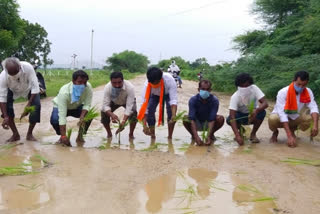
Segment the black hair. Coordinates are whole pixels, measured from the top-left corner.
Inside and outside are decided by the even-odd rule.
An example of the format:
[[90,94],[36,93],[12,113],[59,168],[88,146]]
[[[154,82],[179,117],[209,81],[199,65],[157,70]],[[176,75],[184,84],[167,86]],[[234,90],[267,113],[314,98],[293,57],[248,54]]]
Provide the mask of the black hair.
[[75,81],[79,78],[77,77],[86,78],[88,80],[89,80],[89,76],[88,75],[85,71],[81,70],[78,70],[74,72],[72,76],[73,81]]
[[160,81],[162,78],[163,73],[159,68],[155,67],[150,67],[147,71],[147,76],[148,82],[152,83],[158,81]]
[[248,82],[251,86],[254,83],[253,78],[249,75],[251,74],[245,73],[240,73],[240,74],[236,76],[235,80],[235,84],[237,87],[242,85]]
[[110,80],[113,79],[121,78],[122,81],[124,79],[123,76],[122,72],[118,71],[115,71],[111,73],[110,76]]
[[204,84],[209,84],[210,88],[210,90],[212,85],[211,81],[207,80],[201,80],[198,85],[198,86],[200,90],[201,85]]
[[299,80],[305,81],[309,81],[309,73],[305,71],[299,71],[295,73],[294,80],[295,81],[299,78],[301,79]]

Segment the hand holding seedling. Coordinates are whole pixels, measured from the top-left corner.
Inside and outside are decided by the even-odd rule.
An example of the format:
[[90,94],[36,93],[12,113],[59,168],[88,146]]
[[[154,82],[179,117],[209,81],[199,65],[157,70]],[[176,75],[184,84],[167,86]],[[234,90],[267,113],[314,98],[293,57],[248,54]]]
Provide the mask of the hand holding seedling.
[[5,129],[9,129],[9,117],[7,116],[8,117],[4,117],[4,119],[2,123],[3,128]]
[[198,135],[196,138],[195,136],[195,142],[196,142],[198,146],[202,146],[204,143]]
[[236,134],[235,139],[240,146],[244,144],[244,141],[240,134],[238,135],[237,136]]
[[209,137],[208,137],[205,142],[204,144],[208,146],[212,144],[213,142],[211,138]]
[[71,146],[71,144],[67,136],[61,136],[59,142],[64,145],[67,146]]
[[151,135],[151,132],[148,126],[144,125],[143,127],[143,131],[145,135]]
[[35,111],[35,110],[34,106],[30,106],[29,102],[24,109],[23,113],[21,115],[20,120],[21,122],[22,118],[26,116],[30,113],[34,111]]
[[252,124],[255,119],[256,119],[257,113],[257,109],[253,110],[254,111],[250,114],[249,115],[249,122],[248,120],[249,124]]
[[120,121],[117,115],[113,113],[110,113],[110,116],[113,123],[117,123],[120,122]]
[[296,146],[296,141],[295,137],[291,136],[289,136],[287,140],[287,145],[292,148],[296,147],[297,145]]
[[123,131],[126,125],[126,121],[121,121],[123,122],[119,123],[119,127],[116,131],[116,135],[122,131]]
[[84,126],[84,122],[85,124],[84,119],[83,117],[80,117],[79,122],[77,124],[79,127]]

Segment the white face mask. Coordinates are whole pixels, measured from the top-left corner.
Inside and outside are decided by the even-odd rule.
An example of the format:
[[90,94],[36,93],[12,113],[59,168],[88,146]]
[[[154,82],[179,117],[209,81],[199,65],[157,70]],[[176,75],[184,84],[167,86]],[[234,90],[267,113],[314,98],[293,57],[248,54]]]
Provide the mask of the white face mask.
[[247,102],[249,103],[251,93],[252,93],[251,89],[253,88],[250,86],[246,87],[238,87],[239,96],[240,96],[244,104],[247,104]]

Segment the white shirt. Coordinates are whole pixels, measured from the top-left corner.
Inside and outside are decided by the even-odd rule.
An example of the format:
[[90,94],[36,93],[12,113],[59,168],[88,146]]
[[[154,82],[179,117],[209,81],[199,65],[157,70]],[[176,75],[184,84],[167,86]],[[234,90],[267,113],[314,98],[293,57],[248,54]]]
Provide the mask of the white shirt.
[[257,108],[258,104],[259,104],[258,101],[265,96],[261,89],[254,85],[249,86],[251,87],[250,91],[251,91],[250,95],[245,99],[243,99],[240,95],[239,90],[236,91],[232,96],[230,102],[229,109],[232,110],[238,111],[242,113],[249,113],[248,106],[251,102],[254,102],[254,108]]
[[[165,92],[166,96],[168,93],[170,98],[169,103],[171,105],[177,105],[178,101],[177,92],[177,88],[176,83],[173,77],[168,73],[164,72],[162,77],[164,81]],[[146,80],[144,84],[144,87],[142,95],[142,103],[144,102],[146,90],[148,84],[148,80]],[[151,88],[151,95],[153,94],[159,96],[160,96],[160,87],[158,88]]]
[[20,71],[17,75],[19,75],[19,78],[18,78],[14,76],[10,76],[5,68],[4,69],[0,74],[0,102],[7,102],[7,98],[8,88],[13,92],[13,99],[17,98],[22,97],[26,98],[31,90],[31,94],[37,94],[40,92],[39,87],[38,79],[37,78],[36,73],[33,67],[30,63],[21,61],[23,62],[20,62],[21,66]]
[[311,113],[319,113],[317,104],[316,103],[314,99],[314,96],[311,90],[312,89],[307,88],[311,100],[310,103],[301,103],[300,100],[300,94],[296,95],[297,104],[298,108],[298,113],[294,114],[287,114],[284,112],[284,108],[286,103],[287,94],[289,86],[285,86],[287,87],[283,88],[278,92],[275,107],[274,105],[274,109],[272,113],[275,113],[279,115],[280,121],[281,122],[288,122],[289,118],[293,120],[297,119],[299,117],[299,113],[304,106],[308,107],[309,108]]
[[135,96],[134,87],[129,81],[125,80],[124,79],[123,86],[118,95],[114,97],[112,93],[112,85],[110,81],[105,87],[104,90],[104,94],[102,107],[102,111],[105,112],[112,109],[110,108],[111,101],[117,105],[126,105],[125,114],[129,116],[132,112],[132,110],[136,110],[136,107],[134,106],[135,102]]

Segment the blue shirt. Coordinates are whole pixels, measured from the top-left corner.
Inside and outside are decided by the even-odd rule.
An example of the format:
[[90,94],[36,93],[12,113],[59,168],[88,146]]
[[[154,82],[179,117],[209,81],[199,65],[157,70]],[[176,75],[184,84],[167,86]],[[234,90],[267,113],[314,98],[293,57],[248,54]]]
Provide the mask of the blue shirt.
[[198,120],[202,122],[206,121],[210,122],[216,120],[216,117],[219,106],[219,100],[214,96],[212,94],[207,98],[206,103],[203,103],[201,98],[199,94],[196,95],[190,98],[189,103],[189,115],[188,115],[190,120]]

